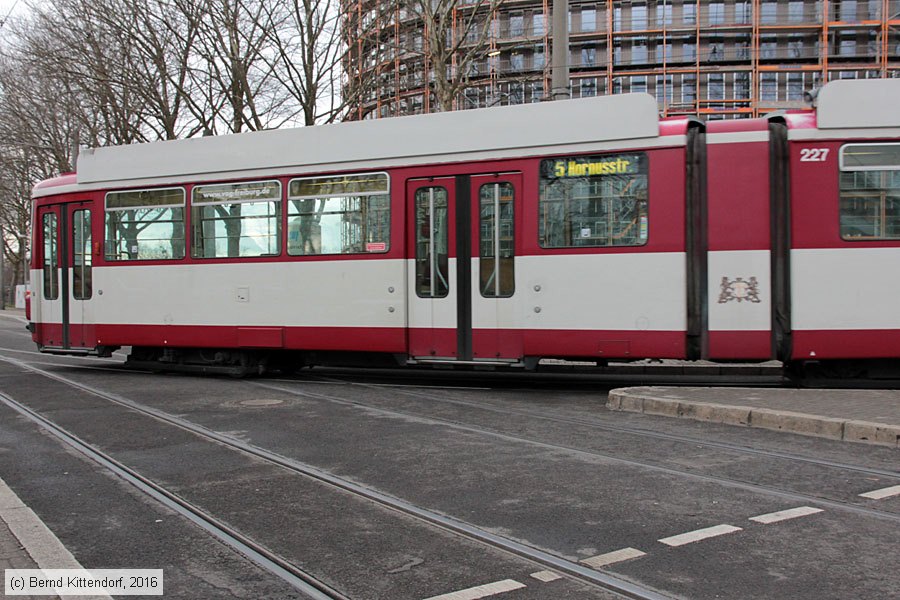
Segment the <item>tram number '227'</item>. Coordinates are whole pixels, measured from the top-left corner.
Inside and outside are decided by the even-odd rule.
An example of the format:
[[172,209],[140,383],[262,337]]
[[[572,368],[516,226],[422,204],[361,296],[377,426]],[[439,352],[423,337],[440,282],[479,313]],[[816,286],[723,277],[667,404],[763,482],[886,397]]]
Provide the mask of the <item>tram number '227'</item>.
[[825,162],[829,153],[829,149],[823,148],[806,148],[800,150],[800,162]]

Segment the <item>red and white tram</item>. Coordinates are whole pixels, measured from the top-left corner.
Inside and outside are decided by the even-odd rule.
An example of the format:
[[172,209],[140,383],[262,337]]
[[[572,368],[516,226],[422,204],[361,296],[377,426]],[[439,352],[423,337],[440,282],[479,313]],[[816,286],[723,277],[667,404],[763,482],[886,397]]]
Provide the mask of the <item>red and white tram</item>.
[[404,363],[533,366],[543,357],[603,361],[654,358],[762,361],[840,365],[876,360],[884,368],[900,357],[900,80],[834,81],[820,91],[817,109],[737,121],[660,120],[652,96],[635,94],[87,150],[79,157],[77,171],[35,186],[31,321],[34,340],[43,352],[108,354],[113,348],[131,346],[133,363],[236,372],[385,357]]

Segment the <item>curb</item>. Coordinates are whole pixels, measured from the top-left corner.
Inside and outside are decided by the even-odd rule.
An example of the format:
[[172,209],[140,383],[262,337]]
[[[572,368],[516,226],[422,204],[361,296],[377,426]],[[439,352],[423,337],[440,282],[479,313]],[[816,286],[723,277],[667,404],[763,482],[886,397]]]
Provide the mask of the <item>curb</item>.
[[680,418],[781,431],[842,441],[872,444],[900,448],[900,426],[881,423],[829,417],[788,411],[736,405],[726,405],[632,393],[630,388],[622,388],[609,391],[607,408],[611,410]]
[[[0,478],[0,520],[4,521],[15,539],[39,569],[84,569],[81,565],[55,535],[33,511],[19,499],[15,492]],[[62,600],[112,600],[110,596],[105,594],[95,595],[66,595],[46,594]]]

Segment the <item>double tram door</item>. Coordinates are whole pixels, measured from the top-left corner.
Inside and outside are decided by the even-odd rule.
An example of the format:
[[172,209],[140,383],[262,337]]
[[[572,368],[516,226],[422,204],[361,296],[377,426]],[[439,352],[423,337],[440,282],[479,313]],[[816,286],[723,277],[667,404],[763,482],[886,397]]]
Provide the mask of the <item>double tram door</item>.
[[521,173],[500,173],[496,174],[442,177],[408,180],[407,187],[408,250],[411,258],[408,291],[409,354],[418,362],[495,363],[508,364],[521,362],[522,356],[522,337],[515,325],[515,272],[517,231],[520,223]]
[[92,211],[87,201],[43,206],[38,209],[37,220],[39,261],[42,269],[40,281],[32,281],[32,304],[37,304],[39,312],[39,343],[47,349],[74,350],[83,349],[87,351],[96,347],[95,329],[89,312],[92,295]]

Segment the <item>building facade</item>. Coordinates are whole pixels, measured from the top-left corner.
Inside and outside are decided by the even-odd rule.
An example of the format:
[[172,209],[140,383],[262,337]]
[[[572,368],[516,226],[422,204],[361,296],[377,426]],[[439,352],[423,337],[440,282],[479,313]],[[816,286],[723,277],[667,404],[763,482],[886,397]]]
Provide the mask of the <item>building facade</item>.
[[[569,0],[569,60],[571,97],[647,91],[657,98],[661,115],[695,115],[707,119],[752,117],[776,110],[804,106],[803,93],[833,79],[900,77],[900,0]],[[348,119],[380,118],[440,110],[433,91],[434,55],[429,50],[422,20],[404,6],[369,0],[342,0],[346,51],[344,89],[355,98]],[[458,57],[477,46],[476,58],[459,73],[456,56],[445,62],[448,73],[461,78],[463,83],[454,99],[454,110],[547,100],[550,92],[551,0],[503,0],[495,8],[477,0],[459,0],[451,27],[445,32],[448,42],[456,41],[465,19],[476,13],[476,23],[486,23],[487,36],[481,39],[475,26],[456,52]]]

